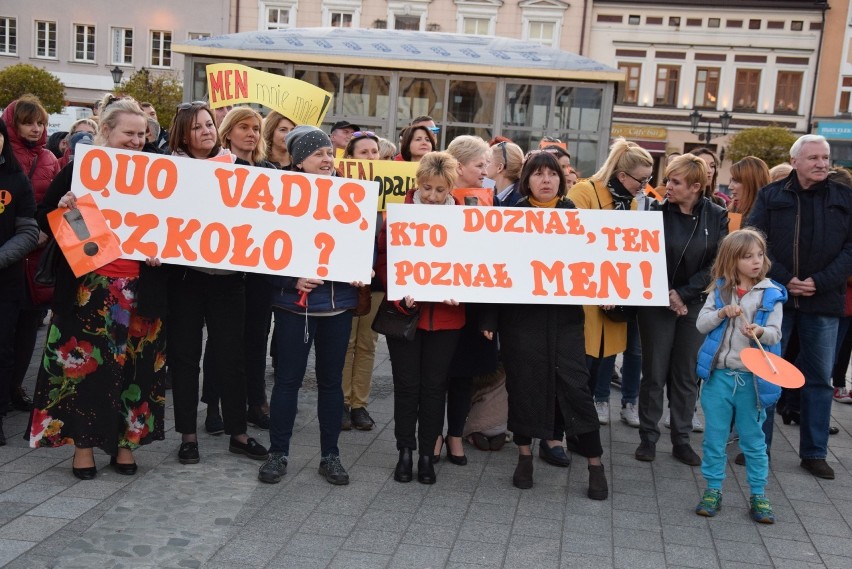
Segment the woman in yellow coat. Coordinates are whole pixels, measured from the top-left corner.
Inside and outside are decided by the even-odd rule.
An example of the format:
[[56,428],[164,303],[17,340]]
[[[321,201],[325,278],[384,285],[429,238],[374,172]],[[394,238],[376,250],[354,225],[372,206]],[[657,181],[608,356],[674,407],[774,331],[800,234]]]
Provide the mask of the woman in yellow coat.
[[[634,143],[618,137],[613,144],[604,165],[588,179],[579,182],[570,189],[567,195],[579,209],[622,210],[637,209],[634,197],[644,195],[644,191],[651,179],[653,160],[648,152]],[[585,306],[585,353],[590,375],[590,389],[594,395],[599,422],[606,425],[609,421],[610,379],[612,375],[617,354],[625,351],[628,343],[628,322],[619,322],[606,315],[605,310],[612,307]],[[640,373],[625,374],[622,383],[622,400],[621,419],[632,426],[639,426],[637,407]],[[634,314],[632,325],[638,339]]]

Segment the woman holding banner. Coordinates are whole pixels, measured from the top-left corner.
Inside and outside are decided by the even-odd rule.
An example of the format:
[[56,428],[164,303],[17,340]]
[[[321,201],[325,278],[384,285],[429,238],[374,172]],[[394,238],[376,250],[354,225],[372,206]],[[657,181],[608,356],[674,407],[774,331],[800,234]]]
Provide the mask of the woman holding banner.
[[[393,371],[395,436],[399,457],[393,476],[396,481],[406,483],[413,479],[413,452],[419,448],[417,480],[424,484],[435,484],[436,478],[433,462],[433,449],[442,432],[448,372],[465,320],[465,309],[455,301],[449,299],[443,303],[426,302],[418,303],[410,296],[392,303],[400,313],[420,314],[413,340],[386,337]],[[416,174],[417,188],[406,195],[406,203],[442,206],[455,205],[451,190],[458,173],[458,162],[447,152],[428,153],[420,162]],[[379,235],[379,254],[375,270],[383,282],[387,286],[386,224]]]
[[[638,145],[619,137],[613,144],[604,165],[588,179],[573,186],[568,192],[568,196],[579,209],[613,210],[628,211],[636,208],[634,198],[642,193],[651,180],[653,160],[649,153]],[[588,305],[583,307],[585,312],[585,339],[586,359],[590,375],[590,388],[594,396],[599,422],[603,425],[609,422],[610,379],[614,370],[617,354],[624,352],[628,344],[628,335],[633,334],[638,338],[638,327],[634,310],[615,320],[610,311],[611,307]],[[621,410],[620,414],[623,421],[633,427],[639,427],[637,404],[640,378],[637,366],[633,366],[637,373],[625,373],[622,385]]]
[[[502,358],[506,371],[506,385],[509,397],[508,427],[519,450],[518,462],[513,477],[513,485],[524,490],[533,487],[533,461],[531,446],[533,437],[545,440],[552,438],[558,414],[564,418],[566,435],[577,437],[577,452],[588,459],[589,483],[587,494],[590,499],[603,500],[608,497],[608,487],[601,457],[603,453],[599,432],[600,428],[589,388],[589,375],[584,352],[583,307],[575,305],[494,305],[485,313],[480,328],[489,340],[499,330]],[[559,208],[574,209],[574,204],[567,198],[564,175],[555,157],[550,153],[539,150],[529,153],[521,174],[519,186],[523,197],[517,207]]]
[[289,170],[291,166],[291,160],[287,148],[285,139],[287,135],[296,125],[288,118],[276,111],[271,111],[266,117],[263,122],[262,132],[267,151],[267,158],[276,168],[284,170]]
[[[319,278],[272,277],[274,287],[273,304],[278,361],[271,401],[270,451],[267,460],[259,469],[258,479],[266,483],[278,483],[286,473],[291,439],[298,407],[298,396],[305,374],[311,346],[315,344],[318,397],[317,408],[320,427],[321,458],[318,471],[331,485],[349,484],[349,476],[341,463],[338,442],[341,429],[340,413],[343,408],[342,371],[352,323],[352,311],[358,304],[358,283],[331,282]],[[334,157],[332,144],[328,135],[316,127],[301,124],[287,135],[287,146],[296,172],[326,176],[334,175]]]
[[[166,338],[164,330],[168,275],[156,258],[142,262],[119,259],[79,278],[75,277],[67,261],[62,256],[56,267],[56,284],[52,307],[53,313],[41,366],[38,371],[29,435],[30,447],[51,447],[73,444],[75,448],[72,470],[76,477],[85,480],[93,479],[97,473],[93,451],[96,446],[112,456],[110,463],[119,474],[134,475],[137,469],[132,450],[156,440],[163,440],[165,358]],[[144,146],[147,120],[135,101],[123,99],[111,105],[101,113],[96,144],[114,148],[138,151]],[[38,209],[37,218],[43,232],[52,233],[46,215],[58,207],[75,209],[76,198],[70,191],[76,161],[55,177]]]
[[693,429],[692,419],[699,390],[696,368],[697,355],[704,337],[696,330],[696,320],[706,297],[705,291],[710,283],[710,271],[719,243],[728,233],[728,218],[725,210],[706,197],[707,167],[704,160],[692,154],[675,157],[666,168],[666,199],[662,204],[652,203],[651,210],[662,211],[670,302],[668,307],[641,307],[637,313],[642,347],[642,379],[639,392],[640,445],[635,452],[635,459],[642,461],[653,461],[656,456],[656,444],[660,437],[659,423],[663,413],[664,391],[668,388],[669,399],[672,453],[676,459],[690,466],[700,466],[701,459],[690,446],[690,434]]
[[[210,367],[217,370],[216,390],[221,396],[224,431],[230,435],[229,451],[262,461],[267,455],[267,450],[254,439],[247,436],[246,389],[244,350],[237,348],[244,346],[245,304],[245,287],[242,273],[236,271],[198,267],[173,266],[169,291],[170,316],[169,337],[169,364],[173,385],[175,429],[183,435],[177,458],[183,464],[197,464],[200,460],[197,436],[197,422],[199,363],[202,353],[203,328],[207,327],[207,350],[210,354]],[[220,145],[212,111],[204,101],[179,104],[170,129],[169,146],[173,155],[196,159],[206,159],[230,153]]]

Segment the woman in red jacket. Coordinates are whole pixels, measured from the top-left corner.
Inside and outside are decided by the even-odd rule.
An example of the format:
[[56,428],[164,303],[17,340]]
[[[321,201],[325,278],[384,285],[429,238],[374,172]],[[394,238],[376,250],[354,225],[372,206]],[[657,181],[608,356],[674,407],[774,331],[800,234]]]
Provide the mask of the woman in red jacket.
[[[437,303],[428,302],[418,303],[409,295],[394,304],[403,313],[421,312],[415,337],[411,340],[386,338],[391,361],[394,386],[394,422],[399,458],[393,477],[399,482],[412,481],[413,451],[419,446],[418,481],[425,484],[434,484],[436,479],[432,456],[434,446],[443,428],[444,406],[447,389],[447,375],[465,319],[464,307],[453,300]],[[457,173],[458,163],[448,152],[432,152],[424,155],[420,161],[416,175],[417,188],[406,196],[406,203],[437,205],[455,205],[451,193]],[[386,225],[380,233],[377,272],[387,287],[386,241]]]
[[[2,120],[8,129],[8,139],[6,143],[10,145],[17,161],[31,182],[36,205],[40,204],[48,187],[60,169],[58,160],[46,147],[48,114],[38,99],[32,95],[24,95],[7,106],[2,115]],[[21,386],[33,354],[38,328],[45,315],[45,307],[35,305],[27,292],[27,296],[22,300],[14,335],[14,371],[9,383],[10,396],[13,407],[18,410],[29,411],[32,407],[32,401]],[[38,244],[41,248],[47,240],[47,235],[40,231]]]

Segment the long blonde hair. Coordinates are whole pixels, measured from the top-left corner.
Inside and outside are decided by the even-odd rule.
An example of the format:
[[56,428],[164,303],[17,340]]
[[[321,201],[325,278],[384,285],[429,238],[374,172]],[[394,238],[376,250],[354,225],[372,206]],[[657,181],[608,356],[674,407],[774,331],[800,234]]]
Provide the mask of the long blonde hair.
[[640,167],[646,166],[653,167],[653,160],[648,151],[638,145],[619,136],[613,143],[608,156],[602,167],[589,178],[591,181],[603,184],[607,184],[612,176],[619,172],[629,173]]
[[771,262],[767,254],[767,246],[764,234],[752,228],[744,228],[733,232],[726,236],[720,244],[717,255],[711,270],[711,283],[706,292],[712,292],[716,287],[716,281],[721,278],[723,282],[721,290],[723,294],[732,295],[739,282],[737,264],[755,245],[759,245],[764,255],[763,265],[757,279],[757,283],[765,278],[771,267]]
[[[259,129],[262,129],[263,119],[259,113],[249,107],[235,107],[227,113],[218,129],[219,141],[221,146],[230,150],[231,144],[230,140],[227,138],[231,131],[241,122],[248,119],[256,119]],[[251,154],[251,160],[252,164],[256,164],[265,158],[266,150],[266,144],[261,134],[259,132],[257,145]]]

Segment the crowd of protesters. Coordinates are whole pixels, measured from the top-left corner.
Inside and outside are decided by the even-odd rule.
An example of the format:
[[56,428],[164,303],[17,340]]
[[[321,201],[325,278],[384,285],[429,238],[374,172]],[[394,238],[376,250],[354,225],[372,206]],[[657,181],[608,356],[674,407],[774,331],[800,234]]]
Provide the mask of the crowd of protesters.
[[[707,148],[667,157],[663,183],[653,187],[654,157],[637,144],[618,138],[598,171],[580,182],[566,143],[546,136],[538,149],[524,149],[508,139],[460,135],[439,149],[440,127],[428,116],[413,118],[395,143],[344,119],[327,132],[272,111],[265,117],[247,106],[214,110],[204,101],[180,104],[168,129],[158,124],[153,104],[109,94],[99,103],[97,117],[76,121],[68,133],[47,138],[47,114],[37,98],[25,94],[3,110],[0,131],[0,445],[6,444],[1,421],[9,408],[32,413],[25,437],[32,447],[74,445],[73,475],[86,481],[98,476],[94,448],[104,450],[118,474],[135,475],[134,449],[164,438],[165,390],[173,389],[175,429],[182,435],[176,458],[185,465],[202,461],[198,438],[199,391],[208,411],[203,427],[210,434],[228,433],[230,452],[260,461],[259,481],[276,484],[286,475],[299,397],[311,347],[315,349],[321,458],[317,470],[331,485],[350,482],[338,446],[341,430],[371,430],[376,424],[368,411],[377,337],[371,326],[382,304],[403,315],[421,314],[412,339],[387,338],[394,385],[394,433],[399,454],[392,476],[401,484],[416,480],[433,485],[444,446],[449,463],[466,466],[466,442],[481,451],[498,451],[511,440],[519,451],[512,484],[523,490],[534,486],[533,439],[539,439],[539,456],[550,466],[567,467],[573,453],[587,458],[589,499],[606,500],[608,491],[600,428],[610,421],[609,399],[618,355],[622,354],[620,419],[638,430],[637,461],[654,461],[662,424],[669,429],[674,459],[701,468],[708,485],[695,513],[713,517],[719,510],[727,439],[739,436],[752,493],[750,509],[753,520],[772,524],[774,515],[765,494],[777,393],[746,369],[733,346],[746,347],[758,341],[797,364],[806,377],[803,389],[785,391],[777,409],[785,423],[799,423],[801,467],[820,478],[835,477],[827,460],[831,402],[852,403],[846,379],[852,345],[852,178],[845,169],[831,170],[828,142],[820,136],[804,135],[790,149],[790,163],[770,169],[760,157],[749,156],[732,164],[728,194],[718,188],[719,159]],[[76,196],[70,191],[79,143],[201,160],[225,156],[242,165],[336,177],[335,158],[417,162],[416,183],[404,203],[449,206],[464,204],[453,191],[474,189],[489,195],[478,206],[593,209],[660,212],[664,236],[669,306],[484,305],[424,302],[410,296],[387,302],[386,229],[378,213],[372,283],[338,283],[310,277],[277,276],[119,259],[77,278],[60,254],[52,288],[35,282],[34,271],[53,245],[48,213],[59,208],[76,208]],[[35,350],[42,353],[32,400],[21,385]],[[706,424],[702,458],[691,445],[691,433],[705,429],[696,413],[700,399]],[[269,430],[269,450],[247,433],[249,425]],[[268,394],[265,379],[270,336],[275,381]],[[36,346],[37,330],[50,311],[45,345]]]

